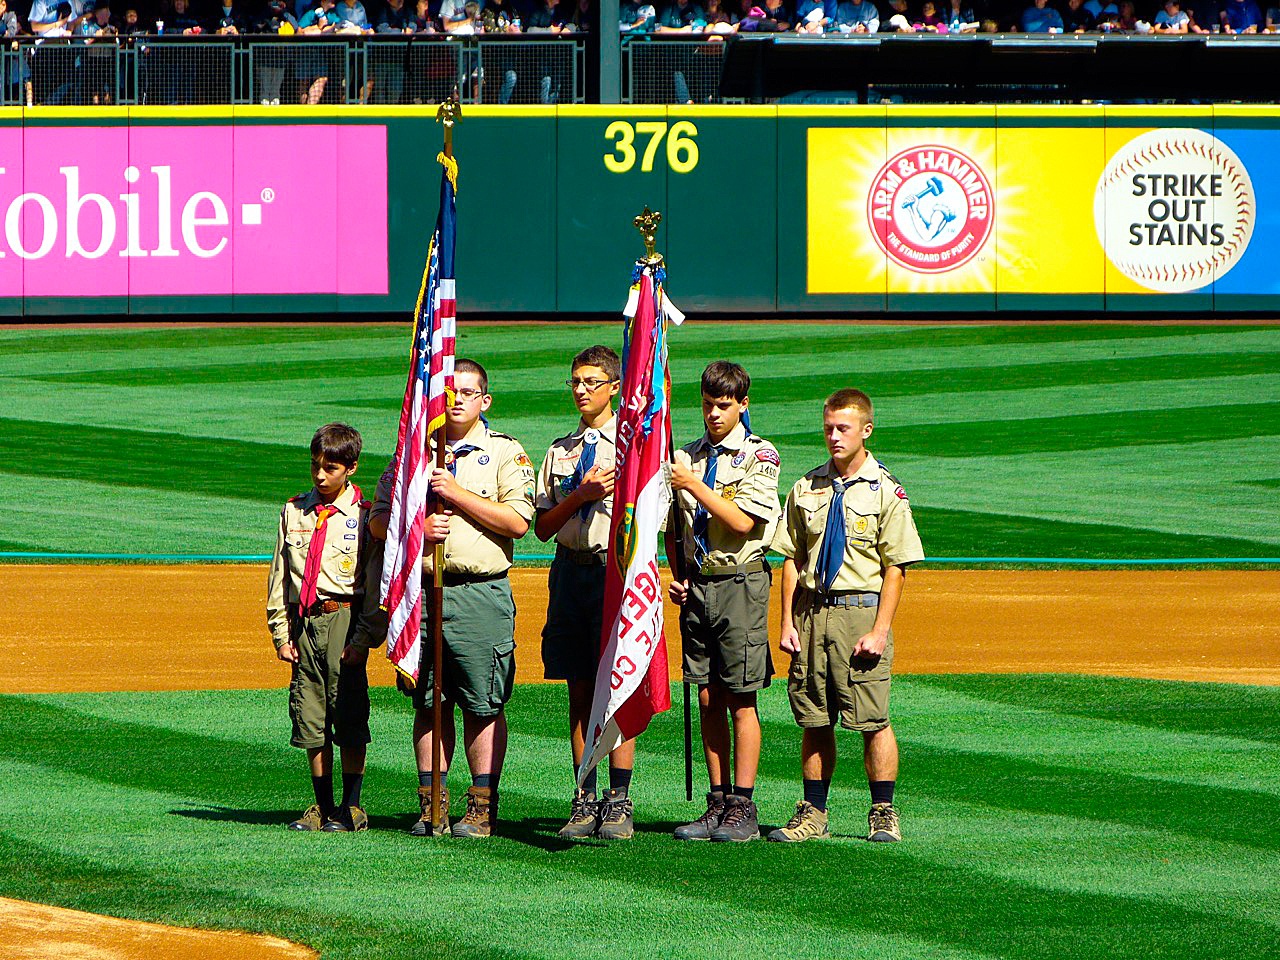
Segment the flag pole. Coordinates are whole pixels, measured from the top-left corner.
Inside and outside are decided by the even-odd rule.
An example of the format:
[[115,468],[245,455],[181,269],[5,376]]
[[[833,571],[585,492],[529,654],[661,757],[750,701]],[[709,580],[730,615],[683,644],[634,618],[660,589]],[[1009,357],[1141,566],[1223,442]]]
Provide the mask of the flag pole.
[[[445,775],[442,770],[443,762],[443,721],[442,698],[443,644],[442,615],[444,579],[444,544],[437,541],[433,551],[433,576],[431,614],[431,628],[433,665],[432,676],[432,784],[430,798],[431,834],[435,835],[443,830],[441,803]],[[443,124],[443,153],[446,158],[453,159],[453,125],[461,115],[456,93],[439,106],[436,119]],[[435,468],[446,469],[446,424],[441,424],[435,432]],[[443,499],[437,496],[433,500],[433,513],[441,516],[445,510]]]
[[[656,240],[656,228],[662,219],[661,213],[652,211],[646,206],[641,214],[634,218],[633,224],[640,231],[645,247],[645,263],[656,269],[665,265],[663,254],[655,252]],[[692,801],[693,794],[691,684],[683,681],[683,715],[686,800]],[[683,582],[688,578],[684,546],[685,538],[682,512],[673,499],[671,511],[671,526],[676,555],[667,560],[677,580]],[[683,615],[678,620],[683,654],[686,643],[686,628]],[[668,462],[674,462],[674,435],[668,434]]]

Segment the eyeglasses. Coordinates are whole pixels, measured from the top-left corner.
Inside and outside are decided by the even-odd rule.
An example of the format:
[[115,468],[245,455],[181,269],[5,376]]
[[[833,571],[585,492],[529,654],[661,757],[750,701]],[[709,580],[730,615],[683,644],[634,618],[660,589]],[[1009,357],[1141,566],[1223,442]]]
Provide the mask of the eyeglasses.
[[472,388],[462,388],[455,391],[456,396],[466,401],[471,401],[479,398],[484,395],[484,391]]
[[589,392],[594,392],[607,384],[617,382],[616,380],[571,378],[565,381],[565,385],[572,390],[576,390],[579,386],[586,386]]

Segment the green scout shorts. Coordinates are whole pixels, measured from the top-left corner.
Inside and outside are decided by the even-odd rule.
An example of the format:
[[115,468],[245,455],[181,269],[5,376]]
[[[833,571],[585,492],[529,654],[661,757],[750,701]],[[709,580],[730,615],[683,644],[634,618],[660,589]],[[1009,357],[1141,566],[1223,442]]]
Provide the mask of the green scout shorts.
[[336,612],[308,617],[294,616],[290,618],[290,640],[298,651],[299,661],[293,665],[288,708],[292,722],[291,745],[302,748],[319,748],[331,743],[341,747],[368,744],[371,739],[369,728],[370,704],[365,664],[343,665],[340,658],[353,627],[351,607],[341,607]]
[[[442,689],[446,700],[456,703],[466,712],[481,718],[496,716],[511,697],[515,674],[514,639],[515,606],[508,578],[447,585],[444,589],[443,617],[443,664]],[[424,611],[419,680],[411,695],[415,708],[426,709],[432,707],[433,657],[429,616]]]
[[545,680],[593,681],[596,675],[600,652],[605,585],[605,567],[604,563],[578,564],[565,552],[558,550],[549,572],[547,621],[542,631],[542,654]]
[[691,580],[689,592],[681,613],[683,644],[683,677],[685,682],[702,686],[714,681],[735,693],[754,692],[770,685],[774,670],[768,639],[767,619],[771,574],[767,569],[750,573]]
[[889,726],[889,702],[893,653],[892,631],[883,654],[879,659],[852,656],[857,641],[873,627],[877,608],[813,606],[813,593],[801,588],[796,591],[793,608],[795,625],[800,638],[801,652],[793,657],[788,679],[788,697],[797,723],[802,727],[821,727],[838,724],[849,730],[874,732]]

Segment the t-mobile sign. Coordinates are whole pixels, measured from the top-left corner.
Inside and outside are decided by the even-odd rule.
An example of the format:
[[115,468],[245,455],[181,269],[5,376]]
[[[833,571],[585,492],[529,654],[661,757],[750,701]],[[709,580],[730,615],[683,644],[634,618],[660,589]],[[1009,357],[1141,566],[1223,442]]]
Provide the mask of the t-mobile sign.
[[0,297],[250,294],[315,294],[382,295],[388,291],[386,126],[371,125],[226,126],[10,128],[0,130]]

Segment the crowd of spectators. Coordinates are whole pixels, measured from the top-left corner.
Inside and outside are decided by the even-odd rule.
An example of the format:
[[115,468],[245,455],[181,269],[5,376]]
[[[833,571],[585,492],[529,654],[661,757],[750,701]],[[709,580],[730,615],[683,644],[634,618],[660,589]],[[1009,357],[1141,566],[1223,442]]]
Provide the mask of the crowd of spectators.
[[1253,0],[1064,0],[883,0],[879,3],[868,0],[669,0],[662,6],[641,0],[631,0],[622,4],[619,28],[625,34],[727,34],[744,31],[813,34],[1026,32],[1031,33],[1068,33],[1235,34],[1280,33],[1280,6],[1263,9]]

